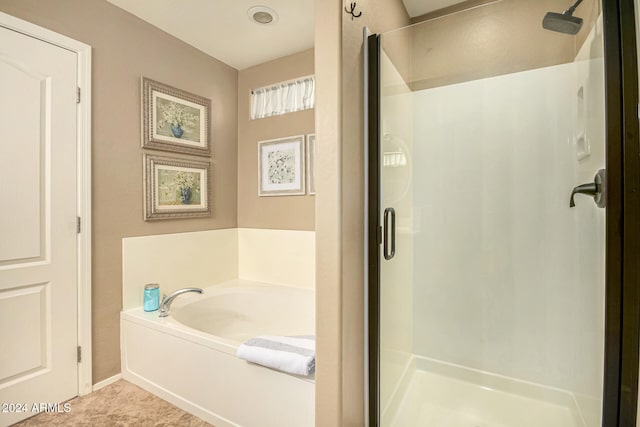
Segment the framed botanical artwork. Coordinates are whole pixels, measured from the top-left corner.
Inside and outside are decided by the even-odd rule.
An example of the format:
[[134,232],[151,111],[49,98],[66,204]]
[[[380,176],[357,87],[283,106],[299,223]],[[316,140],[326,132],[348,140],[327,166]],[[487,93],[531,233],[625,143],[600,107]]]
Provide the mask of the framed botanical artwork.
[[308,134],[306,138],[307,145],[306,149],[307,155],[307,178],[308,194],[312,195],[316,195],[315,184],[315,168],[316,164],[315,155],[316,138],[315,134]]
[[209,162],[202,162],[183,159],[155,156],[144,154],[143,158],[144,168],[144,219],[149,220],[196,217],[203,217],[210,216],[209,187],[210,166]]
[[210,156],[211,152],[210,147],[209,124],[211,101],[206,98],[183,91],[147,78],[142,77],[142,147],[151,149],[176,152],[194,155]]
[[258,192],[259,196],[305,195],[305,153],[304,135],[301,135],[278,139],[258,142],[258,163],[259,167],[258,176]]

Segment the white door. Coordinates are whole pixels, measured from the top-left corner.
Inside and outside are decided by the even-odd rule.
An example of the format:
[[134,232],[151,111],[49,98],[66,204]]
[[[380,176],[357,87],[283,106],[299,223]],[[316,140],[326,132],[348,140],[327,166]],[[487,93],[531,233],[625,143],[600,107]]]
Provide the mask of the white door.
[[77,188],[76,165],[76,117],[77,57],[76,53],[0,26],[0,405],[0,426],[5,426],[32,415],[41,403],[54,404],[78,395],[77,332],[77,259],[76,208]]

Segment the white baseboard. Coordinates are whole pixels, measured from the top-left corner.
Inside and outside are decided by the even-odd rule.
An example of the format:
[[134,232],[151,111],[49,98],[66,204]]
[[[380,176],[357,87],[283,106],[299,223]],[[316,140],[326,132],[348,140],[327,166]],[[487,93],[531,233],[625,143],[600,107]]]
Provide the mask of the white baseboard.
[[122,374],[120,373],[101,381],[93,385],[92,390],[94,392],[107,386],[116,382],[121,379],[122,379]]

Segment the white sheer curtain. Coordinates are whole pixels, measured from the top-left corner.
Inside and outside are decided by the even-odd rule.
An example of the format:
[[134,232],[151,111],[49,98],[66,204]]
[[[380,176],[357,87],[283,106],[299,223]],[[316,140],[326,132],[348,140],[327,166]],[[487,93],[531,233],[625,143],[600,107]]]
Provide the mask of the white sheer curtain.
[[315,102],[315,77],[312,76],[281,83],[271,86],[252,90],[251,95],[251,120],[314,108]]

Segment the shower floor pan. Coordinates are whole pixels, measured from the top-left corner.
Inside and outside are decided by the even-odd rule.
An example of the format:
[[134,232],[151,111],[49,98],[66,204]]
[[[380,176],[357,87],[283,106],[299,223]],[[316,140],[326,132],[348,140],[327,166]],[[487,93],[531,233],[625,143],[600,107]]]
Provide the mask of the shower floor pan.
[[395,427],[585,427],[585,423],[572,394],[564,391],[471,370],[426,359],[413,357],[407,365],[403,376],[388,405],[383,412],[383,425]]

